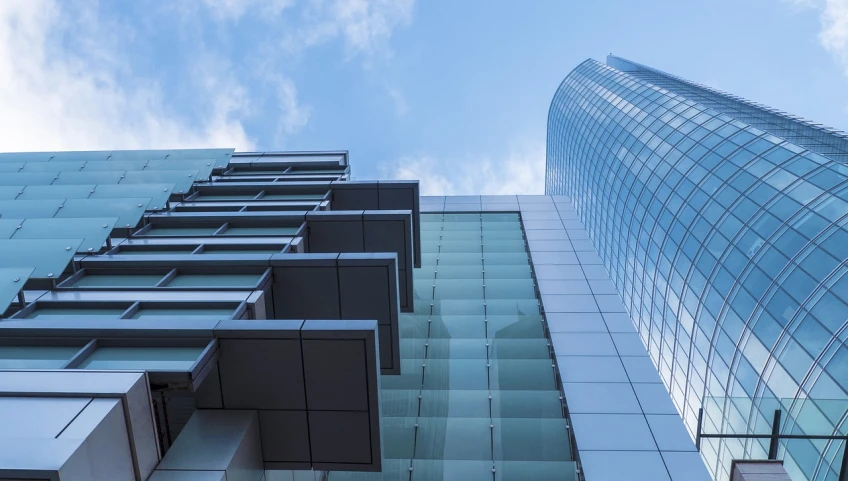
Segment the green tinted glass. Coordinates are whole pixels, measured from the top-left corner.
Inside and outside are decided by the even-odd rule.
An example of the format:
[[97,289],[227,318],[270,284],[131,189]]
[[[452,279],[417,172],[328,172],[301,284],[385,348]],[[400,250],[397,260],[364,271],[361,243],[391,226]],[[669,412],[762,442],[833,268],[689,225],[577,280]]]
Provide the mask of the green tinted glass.
[[562,418],[563,408],[559,391],[551,390],[529,390],[525,391],[515,390],[492,391],[492,417],[499,418]]
[[13,200],[19,197],[24,189],[24,186],[0,186],[0,200],[4,201],[7,200]]
[[486,360],[479,359],[427,359],[424,371],[424,389],[488,389],[488,380],[486,374]]
[[419,426],[416,438],[415,449],[415,459],[458,460],[491,460],[492,452],[490,420],[483,418],[441,418],[423,417],[418,420]]
[[80,347],[66,346],[0,346],[0,369],[59,369],[78,352],[80,351]]
[[521,481],[529,479],[544,481],[578,481],[578,476],[576,462],[570,461],[495,461],[496,472],[495,473],[495,481]]
[[119,183],[123,185],[130,184],[175,184],[174,193],[185,193],[189,191],[194,181],[198,174],[198,170],[157,170],[127,171],[123,179]]
[[33,271],[33,268],[22,268],[4,267],[0,269],[0,313],[4,312],[16,298],[18,294],[23,288]]
[[234,309],[198,308],[154,308],[142,307],[131,316],[132,319],[145,319],[154,318],[177,319],[219,319],[223,320],[230,319],[234,313]]
[[26,163],[20,162],[4,162],[0,164],[0,173],[15,173],[20,171],[25,168]]
[[433,315],[430,322],[430,326],[429,337],[435,339],[448,339],[459,338],[482,339],[486,338],[486,324],[482,315]]
[[423,459],[415,459],[412,461],[413,467],[413,480],[436,481],[456,480],[471,481],[492,481],[492,466],[491,461],[471,460],[445,460]]
[[29,218],[50,218],[54,217],[62,204],[62,200],[46,199],[40,200],[18,200],[0,201],[0,218],[18,218],[22,219]]
[[118,184],[122,179],[124,171],[101,171],[81,172],[66,171],[58,174],[56,181],[51,185],[96,184]]
[[104,370],[135,370],[140,369],[158,371],[189,371],[203,351],[203,347],[98,347],[79,364],[79,369]]
[[71,307],[50,307],[46,305],[43,307],[39,307],[27,316],[26,319],[60,319],[64,318],[87,319],[118,319],[127,308],[95,308],[81,307],[77,308]]
[[208,180],[215,165],[214,161],[210,159],[185,159],[178,162],[170,160],[149,160],[144,170],[181,170],[196,169],[197,173],[195,177],[196,181]]
[[80,171],[85,166],[86,162],[84,161],[51,161],[49,162],[27,162],[22,169],[23,172],[69,172]]
[[169,183],[131,184],[121,183],[121,185],[97,185],[90,197],[91,199],[138,198],[147,198],[151,199],[147,208],[151,210],[159,210],[165,208],[172,191],[174,190],[175,184]]
[[171,281],[167,283],[166,287],[228,287],[239,288],[254,287],[258,282],[263,274],[177,274]]
[[53,199],[84,199],[89,197],[95,188],[95,184],[80,184],[76,185],[32,185],[25,187],[17,200]]
[[72,259],[83,239],[0,239],[0,266],[11,267],[34,268],[33,278],[51,278],[58,279]]
[[98,171],[126,171],[143,170],[147,163],[147,161],[141,160],[128,160],[126,161],[90,161],[86,163],[83,170],[87,172]]
[[499,359],[491,362],[491,366],[489,374],[492,389],[509,390],[556,390],[553,368],[551,360],[527,359]]
[[261,227],[246,227],[230,226],[219,235],[228,236],[292,236],[296,234],[300,227],[279,227],[275,226]]
[[98,252],[109,237],[118,219],[114,217],[110,218],[58,218],[42,219],[32,218],[26,219],[16,231],[12,239],[45,239],[70,237],[75,238],[82,238],[83,242],[77,247],[78,252]]
[[421,417],[462,418],[487,418],[491,416],[489,405],[489,392],[485,390],[465,390],[458,389],[454,390],[422,390],[421,411]]
[[15,234],[18,229],[18,226],[22,226],[25,219],[0,218],[0,239],[9,239]]
[[167,224],[154,224],[151,228],[142,235],[147,236],[165,236],[170,237],[174,236],[187,237],[197,237],[210,236],[220,229],[221,225],[216,225],[192,227],[178,227]]
[[493,447],[495,460],[524,461],[566,461],[570,459],[570,450],[568,434],[565,419],[536,418],[506,418],[494,420],[493,436],[494,440]]
[[151,199],[146,198],[125,198],[121,199],[68,199],[56,215],[57,218],[113,217],[118,217],[117,227],[134,227],[138,225]]
[[89,287],[95,288],[112,287],[153,287],[164,277],[165,273],[160,274],[139,274],[133,275],[103,274],[85,275],[76,281],[66,287],[80,288]]
[[0,186],[20,186],[43,185],[49,185],[53,184],[57,177],[57,173],[5,173],[0,176]]
[[104,161],[110,156],[111,152],[109,151],[66,151],[64,152],[52,152],[50,160],[52,162],[75,161],[79,160],[84,161]]

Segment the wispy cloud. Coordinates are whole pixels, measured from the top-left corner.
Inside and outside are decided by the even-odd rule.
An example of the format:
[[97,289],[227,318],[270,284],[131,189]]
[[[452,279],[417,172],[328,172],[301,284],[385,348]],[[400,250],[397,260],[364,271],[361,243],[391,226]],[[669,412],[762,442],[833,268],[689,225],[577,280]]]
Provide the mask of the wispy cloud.
[[840,61],[846,76],[848,76],[848,0],[826,0],[821,15],[821,20],[822,28],[819,35],[820,43]]
[[262,14],[269,16],[276,16],[282,13],[283,10],[290,7],[294,4],[294,0],[201,0],[200,5],[208,10],[212,16],[218,20],[225,21],[239,20],[243,16],[251,10],[256,9],[260,10]]
[[420,180],[421,195],[459,195],[478,194],[493,195],[540,194],[544,193],[545,149],[544,141],[519,143],[509,150],[501,157],[495,158],[483,156],[467,155],[461,158],[436,158],[427,154],[406,156],[388,165],[383,165],[381,174],[384,179],[415,179]]
[[284,37],[283,46],[293,52],[300,52],[312,46],[339,38],[343,41],[347,57],[352,58],[361,54],[367,58],[376,54],[391,55],[388,42],[396,28],[408,25],[412,20],[415,0],[307,0],[304,6],[303,14],[300,24]]
[[[122,25],[101,17],[96,4],[75,5],[73,14],[62,16],[69,4],[48,0],[7,0],[0,3],[0,106],[0,151],[23,150],[226,146],[248,149],[253,145],[238,117],[243,110],[245,93],[236,80],[227,76],[202,76],[197,86],[203,98],[202,121],[190,121],[176,111],[165,101],[155,78],[143,78],[144,72],[134,72],[122,56],[117,38],[124,38]],[[75,24],[81,19],[92,29],[81,28]],[[121,80],[128,77],[137,78],[131,85]]]
[[387,85],[386,91],[394,106],[398,117],[404,117],[408,113],[410,108],[405,96],[398,86],[394,85]]
[[801,10],[814,9],[819,10],[821,27],[818,36],[819,41],[823,48],[833,55],[840,64],[846,76],[848,76],[848,0],[783,0],[784,3]]

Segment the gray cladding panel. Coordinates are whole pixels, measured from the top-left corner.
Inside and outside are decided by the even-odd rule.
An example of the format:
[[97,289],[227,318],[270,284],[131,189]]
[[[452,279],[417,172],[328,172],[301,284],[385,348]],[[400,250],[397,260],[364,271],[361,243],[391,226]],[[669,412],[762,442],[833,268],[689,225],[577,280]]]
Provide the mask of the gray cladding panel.
[[[220,384],[223,394],[204,392],[204,406],[228,409],[257,410],[263,460],[267,468],[380,470],[381,464],[380,402],[376,327],[376,321],[312,320],[301,323],[297,321],[231,321],[222,323],[218,364],[219,380],[214,372],[209,375],[211,382]],[[272,323],[288,323],[276,331]],[[255,323],[264,323],[256,331],[250,327]],[[215,400],[221,396],[224,401],[222,405],[215,405]],[[244,338],[238,338],[240,325],[244,331]],[[296,323],[301,330],[290,329]],[[256,338],[255,334],[262,334],[264,338]],[[279,334],[282,339],[270,339]]]
[[341,315],[339,294],[338,273],[336,267],[275,267],[273,288],[275,316],[280,319],[304,319],[311,318],[338,319]]
[[357,189],[346,188],[342,189],[337,188],[333,189],[333,199],[332,204],[333,210],[365,210],[378,208],[379,200],[378,189],[375,183],[372,188],[365,187]]
[[339,297],[341,305],[341,319],[376,319],[380,325],[391,325],[391,311],[384,307],[391,304],[392,289],[389,283],[388,266],[361,267],[357,266],[340,266],[338,273]]
[[[337,260],[319,259],[319,266],[309,266],[309,257],[288,256],[293,260],[285,266],[274,267],[273,301],[275,317],[279,319],[321,319],[376,320],[379,325],[381,342],[379,346],[381,370],[382,374],[397,374],[400,368],[399,357],[398,303],[396,278],[394,274],[395,264],[392,259],[361,254],[340,255]],[[287,256],[280,256],[281,261]]]
[[324,253],[333,252],[364,252],[363,223],[359,220],[326,220],[309,219],[308,227],[309,231],[308,240],[308,247],[310,252]]
[[220,353],[218,363],[221,377],[222,395],[225,409],[306,409],[300,343],[295,340],[267,339],[263,340],[251,339],[220,339]]
[[365,342],[354,340],[303,340],[302,342],[307,404],[310,410],[368,411],[368,402],[366,350]]
[[319,465],[323,463],[332,464],[369,464],[373,462],[373,458],[376,453],[372,453],[372,444],[369,438],[369,420],[368,413],[362,412],[341,412],[320,411],[310,412],[309,425],[310,443],[314,464]]
[[311,463],[310,447],[308,442],[309,436],[309,425],[306,411],[281,411],[265,410],[259,412],[259,419],[264,462]]

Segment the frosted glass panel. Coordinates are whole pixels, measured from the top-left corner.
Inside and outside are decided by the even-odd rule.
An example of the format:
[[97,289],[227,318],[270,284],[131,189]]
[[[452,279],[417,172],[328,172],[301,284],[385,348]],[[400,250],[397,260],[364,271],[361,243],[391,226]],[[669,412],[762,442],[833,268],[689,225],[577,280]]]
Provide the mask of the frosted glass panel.
[[254,287],[263,274],[228,274],[224,275],[204,274],[179,274],[167,284],[167,287]]
[[161,274],[127,275],[104,275],[100,274],[92,275],[86,275],[67,287],[153,287],[163,278],[166,273]]
[[115,319],[120,317],[127,308],[60,308],[58,307],[54,308],[47,307],[43,308],[38,308],[25,318],[30,319],[72,318],[110,318]]
[[0,346],[0,369],[58,369],[70,359],[81,349],[80,347],[66,346]]
[[385,474],[332,472],[329,480],[366,479],[494,481],[576,481],[559,390],[556,386],[553,367],[521,226],[517,214],[421,214],[423,268],[414,270],[415,313],[401,313],[399,320],[401,343],[401,375],[381,377],[384,460],[406,468],[411,459],[413,471],[394,472],[388,479]]
[[196,308],[146,308],[142,307],[131,317],[134,319],[160,318],[177,319],[219,319],[223,320],[232,318],[234,309]]
[[172,371],[188,371],[203,351],[204,347],[99,347],[79,365],[79,369],[104,370],[113,370],[136,369]]

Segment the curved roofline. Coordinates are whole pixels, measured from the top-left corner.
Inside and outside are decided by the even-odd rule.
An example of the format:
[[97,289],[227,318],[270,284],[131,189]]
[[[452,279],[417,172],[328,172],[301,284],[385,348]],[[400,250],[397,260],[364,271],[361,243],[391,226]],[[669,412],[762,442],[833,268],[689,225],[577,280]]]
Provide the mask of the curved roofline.
[[[727,98],[754,108],[760,109],[788,120],[802,124],[808,127],[843,139],[848,141],[848,133],[822,124],[817,124],[805,119],[774,108],[763,104],[758,103],[718,89],[685,79],[680,77],[624,58],[609,54],[607,57],[606,65],[623,72],[634,71],[642,71],[654,73],[710,92]],[[619,62],[628,64],[635,68],[631,70],[624,70],[618,65],[613,64]]]

